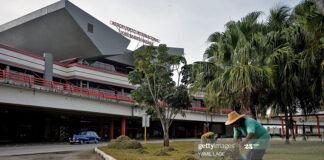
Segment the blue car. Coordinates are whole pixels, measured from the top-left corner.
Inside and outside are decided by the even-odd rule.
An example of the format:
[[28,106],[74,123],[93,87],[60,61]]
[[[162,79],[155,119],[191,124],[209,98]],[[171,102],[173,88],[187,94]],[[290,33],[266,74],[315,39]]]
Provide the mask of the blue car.
[[94,142],[94,143],[98,143],[102,140],[101,139],[97,134],[96,132],[92,131],[84,131],[79,134],[74,134],[72,138],[69,138],[70,143],[72,144],[77,143],[81,143],[79,144]]

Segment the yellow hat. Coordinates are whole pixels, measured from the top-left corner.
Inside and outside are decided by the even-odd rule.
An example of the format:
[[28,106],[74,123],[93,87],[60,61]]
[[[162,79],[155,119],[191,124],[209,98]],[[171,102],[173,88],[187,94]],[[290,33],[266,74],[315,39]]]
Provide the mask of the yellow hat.
[[228,114],[228,119],[225,123],[225,125],[229,125],[233,123],[242,117],[246,116],[244,115],[246,114],[240,115],[235,111],[233,111]]

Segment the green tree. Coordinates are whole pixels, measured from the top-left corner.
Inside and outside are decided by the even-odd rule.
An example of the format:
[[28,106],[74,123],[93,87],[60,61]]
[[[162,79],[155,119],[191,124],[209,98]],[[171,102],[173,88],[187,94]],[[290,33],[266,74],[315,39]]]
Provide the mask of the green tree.
[[[131,84],[140,86],[136,89],[131,91],[132,98],[142,105],[146,106],[150,114],[156,114],[160,120],[164,134],[164,146],[169,146],[169,128],[173,121],[175,117],[179,114],[185,116],[184,110],[191,106],[191,103],[188,94],[186,85],[180,83],[180,79],[181,65],[187,64],[185,58],[182,56],[168,54],[166,45],[159,45],[158,47],[150,46],[146,46],[142,48],[135,51],[133,57],[134,55],[135,63],[134,61],[135,70],[129,73],[128,77]],[[173,73],[178,74],[178,78],[177,83],[172,79]]]
[[260,92],[266,86],[270,85],[271,68],[263,64],[264,57],[267,51],[266,45],[263,34],[265,26],[257,21],[262,12],[252,12],[237,22],[231,21],[226,24],[225,32],[221,33],[217,32],[211,35],[207,40],[212,43],[205,53],[209,57],[209,62],[213,63],[223,69],[222,73],[217,75],[206,87],[207,92],[206,97],[211,103],[213,98],[215,102],[222,102],[214,105],[225,104],[231,105],[233,109],[237,108],[237,98],[239,98],[240,110],[242,112],[250,112],[252,117],[256,119],[255,105],[257,104],[253,100],[253,96]]

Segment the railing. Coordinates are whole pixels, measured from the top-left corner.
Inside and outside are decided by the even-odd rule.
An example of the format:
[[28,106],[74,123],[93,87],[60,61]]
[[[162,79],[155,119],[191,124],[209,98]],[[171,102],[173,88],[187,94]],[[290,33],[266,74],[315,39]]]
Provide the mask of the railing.
[[[126,94],[122,94],[121,92],[117,92],[117,94],[97,89],[94,89],[84,88],[69,84],[65,83],[56,82],[35,77],[24,74],[17,73],[13,72],[10,72],[3,70],[0,69],[0,79],[16,82],[29,85],[30,86],[38,86],[67,92],[76,93],[90,96],[99,97],[110,99],[120,100],[122,101],[135,102],[130,96]],[[208,108],[197,106],[193,106],[189,108],[189,110],[206,112]],[[167,106],[167,104],[161,102],[161,105],[163,105]]]
[[188,109],[194,111],[200,111],[205,112],[209,109],[208,108],[196,106],[193,106]]
[[75,93],[77,93],[91,96],[112,99],[125,101],[134,102],[134,100],[130,97],[121,93],[113,94],[114,93],[109,93],[95,89],[84,88],[69,84],[56,82],[43,79],[44,78],[38,78],[22,74],[11,72],[6,71],[4,70],[0,70],[0,79],[8,80],[20,83],[27,84],[31,86],[39,86],[47,88]]

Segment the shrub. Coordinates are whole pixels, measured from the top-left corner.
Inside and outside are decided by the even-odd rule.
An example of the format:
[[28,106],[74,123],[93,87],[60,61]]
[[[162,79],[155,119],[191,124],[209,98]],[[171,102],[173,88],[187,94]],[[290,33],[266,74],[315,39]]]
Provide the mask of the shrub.
[[135,140],[127,140],[122,142],[121,143],[121,148],[126,149],[137,149],[142,148],[142,147],[141,143]]
[[161,149],[157,151],[154,153],[154,156],[169,156],[169,154],[163,149]]
[[177,151],[172,147],[164,147],[163,150],[167,152],[173,151]]
[[118,137],[117,137],[116,141],[119,142],[128,141],[126,140],[130,140],[132,139],[127,136],[122,135]]
[[196,159],[192,156],[187,155],[183,157],[182,156],[180,160],[194,160]]
[[216,135],[212,132],[208,132],[204,134],[201,136],[201,140],[203,141],[206,140],[213,140],[213,137]]
[[123,149],[136,149],[143,148],[142,146],[138,141],[130,139],[129,137],[125,136],[119,136],[118,138],[110,141],[107,146],[108,148]]
[[142,148],[139,148],[134,151],[137,153],[142,154],[146,154],[150,153],[146,151]]

